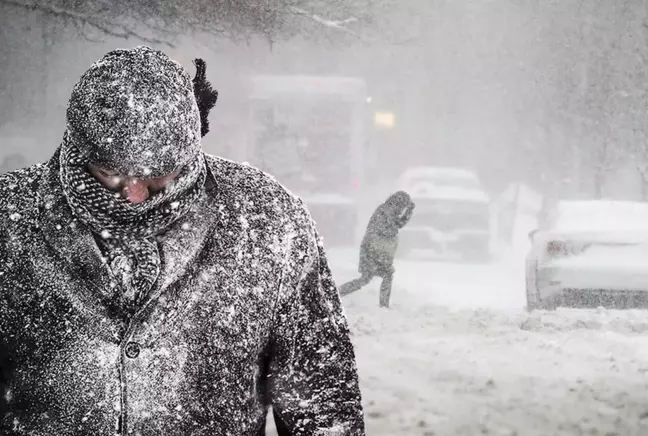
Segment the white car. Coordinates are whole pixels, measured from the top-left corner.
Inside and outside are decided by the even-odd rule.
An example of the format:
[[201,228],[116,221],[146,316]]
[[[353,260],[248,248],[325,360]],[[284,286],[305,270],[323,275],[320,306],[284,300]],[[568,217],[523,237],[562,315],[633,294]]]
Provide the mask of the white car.
[[408,169],[399,179],[398,188],[408,192],[416,205],[413,216],[408,224],[399,233],[399,251],[402,256],[418,250],[431,251],[439,255],[451,257],[457,256],[471,260],[490,260],[490,200],[476,174],[466,169],[447,167],[420,167]]
[[532,244],[526,259],[526,289],[528,309],[554,309],[559,306],[580,307],[608,307],[615,308],[644,307],[648,301],[648,203],[638,202],[597,200],[587,201],[563,201],[556,202],[541,215],[538,229],[529,234]]

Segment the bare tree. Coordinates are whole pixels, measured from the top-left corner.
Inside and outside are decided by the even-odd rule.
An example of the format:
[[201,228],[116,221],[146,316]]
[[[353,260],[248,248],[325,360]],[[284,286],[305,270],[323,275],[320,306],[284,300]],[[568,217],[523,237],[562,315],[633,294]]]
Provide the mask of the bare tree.
[[177,34],[191,32],[206,32],[234,39],[245,39],[253,35],[262,35],[271,40],[309,31],[314,28],[322,30],[330,29],[353,35],[359,34],[350,27],[361,21],[368,22],[371,1],[331,0],[217,0],[171,0],[160,2],[147,1],[107,0],[82,1],[70,0],[0,0],[2,5],[33,11],[39,11],[62,20],[67,24],[74,26],[83,37],[93,40],[103,34],[124,38],[134,38],[151,43],[172,45]]

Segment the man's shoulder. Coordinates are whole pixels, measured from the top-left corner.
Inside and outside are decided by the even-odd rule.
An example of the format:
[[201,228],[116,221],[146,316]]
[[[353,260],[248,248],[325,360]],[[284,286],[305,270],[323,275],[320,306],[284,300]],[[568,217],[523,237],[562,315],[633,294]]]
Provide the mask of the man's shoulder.
[[39,164],[0,175],[0,222],[4,223],[8,220],[14,220],[24,215],[34,208],[37,202],[37,195],[43,175],[46,169],[46,164]]
[[207,162],[213,173],[218,187],[227,190],[234,197],[243,201],[261,206],[275,206],[294,210],[306,210],[302,200],[279,182],[271,175],[257,168],[247,164],[235,162],[227,159],[207,155]]
[[38,197],[44,174],[47,168],[46,164],[40,164],[0,175],[0,235],[7,233],[15,234],[25,227],[23,226],[33,224],[38,214]]
[[273,234],[281,239],[285,237],[310,239],[315,233],[315,224],[304,202],[270,175],[252,166],[217,157],[207,156],[207,161],[215,180],[215,191],[219,197],[228,203],[228,209],[233,213],[238,215],[238,219],[247,227],[261,231],[269,237]]

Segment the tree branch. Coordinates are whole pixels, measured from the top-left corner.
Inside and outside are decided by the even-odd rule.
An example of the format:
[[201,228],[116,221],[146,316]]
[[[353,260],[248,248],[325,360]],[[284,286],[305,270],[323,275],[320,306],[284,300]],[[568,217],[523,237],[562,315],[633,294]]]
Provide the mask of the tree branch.
[[113,23],[107,20],[100,20],[89,15],[71,11],[53,6],[27,2],[23,2],[18,0],[0,0],[0,3],[2,3],[32,11],[39,11],[60,18],[72,20],[79,28],[79,24],[87,24],[108,35],[126,39],[132,37],[148,43],[165,45],[169,47],[174,47],[174,44],[170,41],[153,37],[148,37],[143,35],[122,24]]
[[103,43],[104,41],[100,39],[94,38],[93,36],[89,35],[85,25],[88,23],[83,22],[78,21],[80,20],[72,20],[72,23],[76,29],[78,34],[82,37],[91,42],[99,43]]
[[354,16],[344,20],[331,20],[320,17],[318,14],[314,14],[295,6],[290,6],[290,12],[299,15],[304,16],[326,27],[336,29],[354,36],[361,39],[366,39],[363,36],[351,30],[347,29],[344,25],[350,23],[359,21]]

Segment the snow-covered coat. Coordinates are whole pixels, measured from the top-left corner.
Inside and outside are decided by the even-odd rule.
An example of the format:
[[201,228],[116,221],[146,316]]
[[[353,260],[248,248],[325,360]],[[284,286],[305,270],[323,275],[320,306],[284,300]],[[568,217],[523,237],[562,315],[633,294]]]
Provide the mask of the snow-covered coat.
[[371,217],[361,244],[359,266],[359,272],[363,275],[375,275],[383,277],[393,274],[393,264],[398,245],[398,232],[410,220],[415,206],[409,195],[402,190],[392,195],[382,204],[378,207]]
[[168,436],[263,436],[268,406],[272,405],[286,435],[365,435],[353,346],[341,302],[314,225],[302,203],[261,171],[218,158],[206,156],[208,175],[204,193],[191,211],[158,238],[162,263],[160,275],[134,316],[130,317],[109,297],[115,286],[91,232],[75,219],[62,193],[58,153],[48,163],[0,176],[0,435],[9,436],[163,435]]

